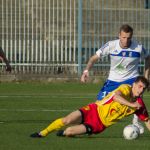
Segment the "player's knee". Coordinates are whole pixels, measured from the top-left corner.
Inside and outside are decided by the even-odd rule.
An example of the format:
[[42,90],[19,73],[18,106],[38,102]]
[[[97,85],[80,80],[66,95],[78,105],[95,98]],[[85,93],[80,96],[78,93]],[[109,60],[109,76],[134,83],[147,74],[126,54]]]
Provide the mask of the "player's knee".
[[68,127],[65,131],[65,136],[74,136],[74,132],[72,128],[70,127]]
[[71,123],[71,119],[67,118],[69,117],[64,117],[62,120],[65,125],[69,125]]

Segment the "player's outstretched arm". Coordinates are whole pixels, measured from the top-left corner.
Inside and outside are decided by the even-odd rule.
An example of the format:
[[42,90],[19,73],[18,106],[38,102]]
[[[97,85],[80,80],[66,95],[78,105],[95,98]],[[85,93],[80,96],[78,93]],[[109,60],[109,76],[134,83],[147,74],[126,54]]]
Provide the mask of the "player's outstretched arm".
[[142,106],[137,102],[130,102],[121,96],[121,92],[119,91],[118,91],[114,93],[114,98],[113,96],[114,101],[115,101],[121,104],[126,105],[130,107],[132,107],[138,109]]
[[89,71],[92,67],[94,64],[99,58],[97,54],[94,55],[90,58],[86,67],[84,71],[83,72],[82,76],[81,77],[81,82],[85,83],[88,79],[89,75]]

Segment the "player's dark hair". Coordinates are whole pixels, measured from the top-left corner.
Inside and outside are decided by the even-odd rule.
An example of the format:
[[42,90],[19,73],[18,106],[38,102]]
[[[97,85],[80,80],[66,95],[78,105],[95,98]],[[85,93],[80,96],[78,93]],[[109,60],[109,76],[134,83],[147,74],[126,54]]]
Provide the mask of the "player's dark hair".
[[143,84],[144,82],[145,88],[148,88],[149,84],[148,80],[143,76],[138,76],[135,81],[135,83],[139,82],[140,80]]
[[123,24],[120,28],[120,32],[123,31],[126,33],[129,33],[133,34],[133,28],[127,24]]

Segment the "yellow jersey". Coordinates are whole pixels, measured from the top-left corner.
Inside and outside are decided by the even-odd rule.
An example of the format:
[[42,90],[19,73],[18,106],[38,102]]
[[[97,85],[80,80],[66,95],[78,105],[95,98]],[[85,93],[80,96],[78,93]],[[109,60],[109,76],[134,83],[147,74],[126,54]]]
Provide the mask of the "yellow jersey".
[[[96,101],[95,103],[97,104],[97,111],[100,119],[105,127],[107,127],[111,125],[116,123],[117,122],[121,119],[134,113],[137,112],[137,115],[138,113],[141,120],[145,120],[148,119],[148,114],[145,106],[141,98],[139,103],[142,104],[143,107],[139,110],[135,109],[137,108],[132,108],[126,105],[120,104],[120,103],[113,100],[114,96],[114,94],[116,91],[120,91],[122,94],[121,96],[127,100],[130,101],[131,99],[131,91],[132,87],[131,86],[127,84],[124,84],[118,87],[118,88],[111,92],[104,98],[100,101]],[[141,113],[144,112],[144,114]],[[140,116],[141,114],[141,118]]]

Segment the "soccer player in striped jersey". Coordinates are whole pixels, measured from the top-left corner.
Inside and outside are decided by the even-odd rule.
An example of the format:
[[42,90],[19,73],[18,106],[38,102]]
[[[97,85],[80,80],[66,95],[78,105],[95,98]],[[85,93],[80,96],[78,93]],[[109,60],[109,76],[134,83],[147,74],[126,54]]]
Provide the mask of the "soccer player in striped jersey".
[[[59,136],[72,136],[84,134],[96,134],[101,132],[107,128],[108,127],[116,123],[123,118],[130,115],[134,113],[138,116],[140,120],[144,121],[146,125],[150,132],[150,121],[146,107],[141,97],[145,90],[148,86],[149,82],[148,81],[145,77],[141,76],[138,76],[132,86],[128,84],[124,84],[119,86],[118,88],[111,92],[105,97],[100,101],[97,101],[81,108],[71,113],[65,117],[57,119],[54,121],[47,127],[43,130],[42,131],[31,134],[31,137],[35,138],[48,136],[47,135],[50,133],[54,131],[58,130],[57,134]],[[73,125],[69,127],[68,127],[64,130],[59,130],[61,128],[69,125]]]
[[[133,30],[129,25],[125,24],[120,27],[119,35],[119,39],[107,42],[107,43],[98,50],[97,50],[95,55],[94,55],[90,58],[86,67],[81,77],[81,82],[86,82],[89,76],[89,71],[92,67],[96,61],[97,61],[101,58],[106,56],[110,56],[110,69],[108,78],[99,92],[97,96],[97,100],[102,100],[107,94],[115,89],[122,84],[128,84],[132,85],[132,84],[139,75],[138,67],[139,67],[140,60],[144,60],[145,58],[145,70],[144,75],[148,80],[150,73],[150,56],[143,46],[136,41],[132,40]],[[134,115],[133,122],[134,124],[138,126],[138,119],[136,115]]]

